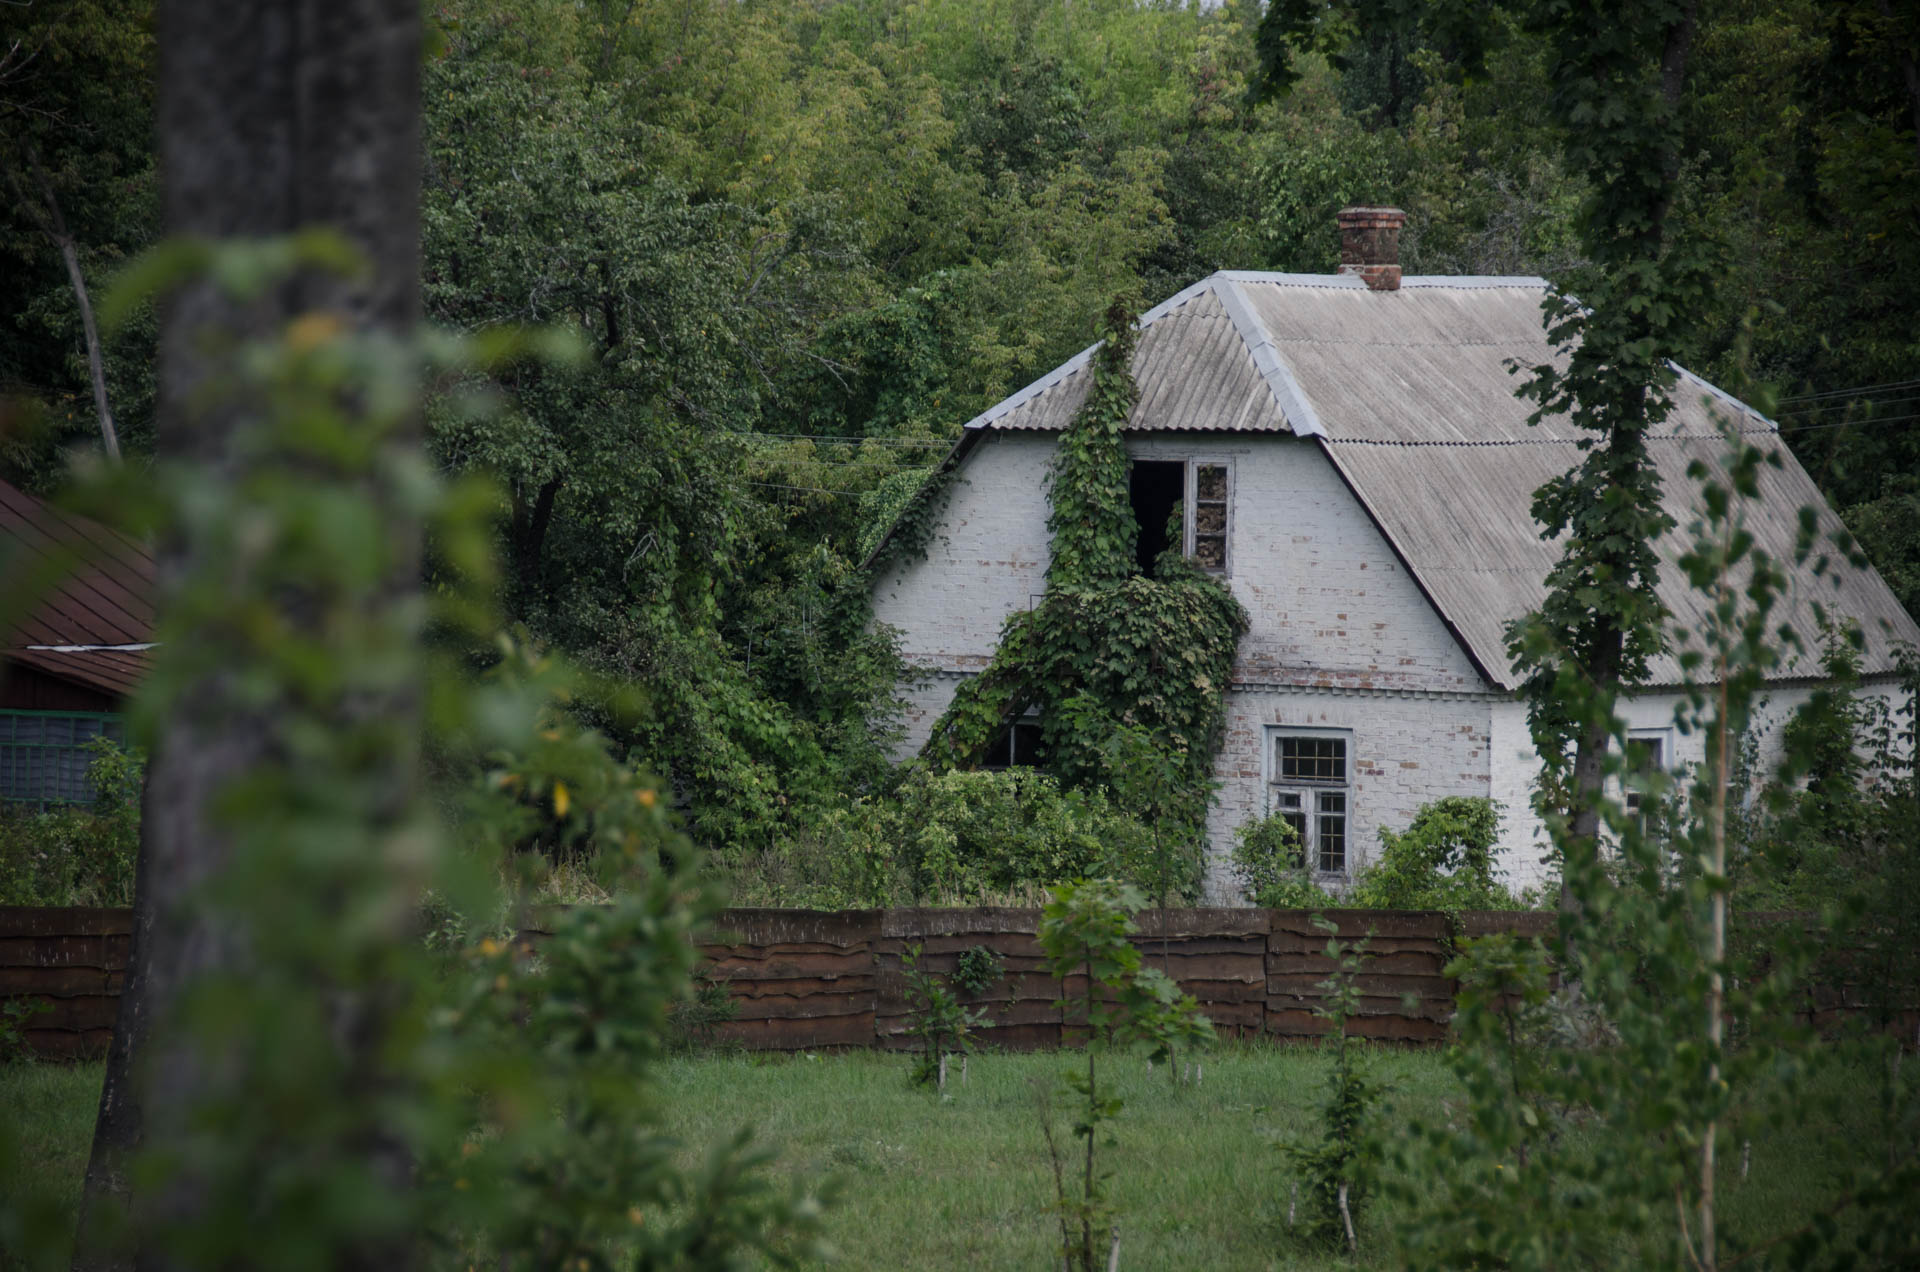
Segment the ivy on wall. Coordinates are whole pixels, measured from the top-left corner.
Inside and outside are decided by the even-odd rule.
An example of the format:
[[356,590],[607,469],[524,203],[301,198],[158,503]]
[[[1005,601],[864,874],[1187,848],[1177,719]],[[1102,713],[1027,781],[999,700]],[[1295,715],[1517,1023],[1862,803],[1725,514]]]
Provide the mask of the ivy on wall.
[[1213,787],[1211,763],[1224,731],[1226,687],[1247,615],[1222,582],[1191,565],[1176,548],[1161,554],[1150,576],[1137,573],[1136,549],[1139,532],[1129,498],[1129,465],[1123,434],[1138,393],[1130,371],[1135,319],[1118,302],[1110,309],[1087,400],[1062,438],[1050,485],[1052,553],[1046,597],[1034,609],[1009,616],[992,664],[958,691],[921,755],[935,769],[978,767],[990,743],[1030,708],[1038,708],[1045,767],[1068,783],[1126,792],[1131,812],[1158,825],[1168,853],[1158,892],[1197,897],[1204,873],[1204,827]]

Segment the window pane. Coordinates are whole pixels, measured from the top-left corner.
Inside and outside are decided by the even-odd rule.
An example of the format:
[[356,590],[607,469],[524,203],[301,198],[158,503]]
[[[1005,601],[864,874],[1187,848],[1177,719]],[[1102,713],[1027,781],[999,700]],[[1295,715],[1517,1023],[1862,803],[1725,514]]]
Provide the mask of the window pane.
[[1195,540],[1194,559],[1204,569],[1223,569],[1225,564],[1225,543],[1224,536],[1203,536],[1197,535]]
[[1227,468],[1222,465],[1197,465],[1196,470],[1196,499],[1202,501],[1224,501],[1227,497]]
[[1279,768],[1282,779],[1323,782],[1345,782],[1347,774],[1346,761],[1346,743],[1344,738],[1297,736],[1282,736],[1279,740]]
[[1196,535],[1223,535],[1225,531],[1226,506],[1222,503],[1202,503],[1196,506],[1195,519]]
[[1342,793],[1322,792],[1318,798],[1318,844],[1319,869],[1324,872],[1334,873],[1343,872],[1345,867],[1346,796]]
[[1012,729],[1011,762],[1014,766],[1035,767],[1040,761],[1041,728],[1037,723],[1015,723]]

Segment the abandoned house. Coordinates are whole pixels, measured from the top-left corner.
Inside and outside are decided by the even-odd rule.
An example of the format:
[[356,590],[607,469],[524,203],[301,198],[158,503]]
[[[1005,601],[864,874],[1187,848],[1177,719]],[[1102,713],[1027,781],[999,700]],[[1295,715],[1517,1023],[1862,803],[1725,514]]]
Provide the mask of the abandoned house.
[[[1443,796],[1490,796],[1504,807],[1500,864],[1511,887],[1540,881],[1546,843],[1529,801],[1538,766],[1502,633],[1509,621],[1538,606],[1558,552],[1530,516],[1534,490],[1578,462],[1580,430],[1561,418],[1531,426],[1512,371],[1552,359],[1540,309],[1546,283],[1531,277],[1400,277],[1396,243],[1400,214],[1385,208],[1343,212],[1342,272],[1333,276],[1219,271],[1143,315],[1132,370],[1140,392],[1127,437],[1142,561],[1152,561],[1176,503],[1183,509],[1184,552],[1226,581],[1250,617],[1228,692],[1226,738],[1214,764],[1219,796],[1209,819],[1210,888],[1219,900],[1235,899],[1223,863],[1240,824],[1273,811],[1290,817],[1322,882],[1339,888],[1378,851],[1378,828],[1403,829],[1420,806]],[[989,664],[1005,618],[1040,598],[1049,560],[1047,477],[1058,440],[1085,400],[1091,348],[971,420],[947,461],[954,480],[921,559],[900,553],[875,576],[873,606],[913,670],[903,755],[919,749],[962,681]],[[1651,441],[1676,529],[1663,544],[1662,600],[1684,626],[1704,610],[1676,567],[1698,492],[1687,465],[1724,453],[1717,418],[1775,442],[1782,465],[1763,470],[1761,504],[1746,511],[1761,548],[1791,563],[1801,507],[1816,509],[1823,537],[1841,525],[1769,421],[1693,375],[1680,370],[1671,414]],[[1897,645],[1920,640],[1920,630],[1872,570],[1802,571],[1776,613],[1808,651],[1777,672],[1755,732],[1764,763],[1781,721],[1819,683],[1817,607],[1856,620],[1865,636],[1864,691],[1892,695]],[[1652,666],[1651,684],[1622,706],[1640,762],[1673,771],[1702,759],[1703,741],[1674,728],[1680,669],[1671,655]],[[988,765],[1030,762],[1032,729],[1016,724]]]

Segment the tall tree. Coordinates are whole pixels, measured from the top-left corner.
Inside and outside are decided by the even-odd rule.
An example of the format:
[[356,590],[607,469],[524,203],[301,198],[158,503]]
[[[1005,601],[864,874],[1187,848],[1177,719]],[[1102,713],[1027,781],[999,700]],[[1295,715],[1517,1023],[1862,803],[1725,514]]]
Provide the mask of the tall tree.
[[[303,272],[242,303],[208,277],[190,281],[170,298],[163,322],[158,447],[162,459],[181,461],[226,484],[243,482],[257,458],[258,405],[218,400],[234,336],[282,329],[301,315],[358,330],[409,333],[419,317],[418,249],[420,14],[409,0],[309,0],[237,10],[205,0],[171,0],[160,7],[160,147],[167,233],[203,239],[256,239],[319,226],[339,230],[364,254],[367,268],[354,274]],[[230,857],[231,833],[215,809],[221,794],[266,757],[286,752],[278,718],[233,669],[201,665],[169,689],[173,707],[157,725],[143,814],[130,971],[109,1056],[83,1202],[76,1267],[126,1266],[126,1256],[103,1240],[129,1202],[128,1156],[212,1080],[185,1053],[152,1049],[194,979],[240,955],[234,935],[194,902]],[[160,545],[161,612],[178,603],[222,528],[183,522]],[[272,599],[273,620],[297,628],[311,608],[296,586]],[[390,758],[388,800],[397,811],[406,802],[416,774],[405,756]],[[336,705],[342,713],[377,711],[403,721],[419,707],[400,698]],[[417,548],[388,577],[395,598],[418,587]],[[367,1045],[371,1031],[342,1032],[341,1046]],[[418,539],[419,527],[384,526],[402,542]]]
[[[1546,42],[1550,109],[1569,167],[1587,179],[1589,194],[1580,219],[1588,263],[1557,278],[1545,304],[1550,335],[1566,360],[1536,367],[1521,392],[1539,404],[1534,419],[1561,413],[1595,434],[1578,466],[1536,491],[1534,511],[1544,536],[1566,536],[1542,610],[1510,631],[1510,652],[1527,679],[1530,719],[1563,825],[1563,912],[1578,907],[1581,883],[1595,878],[1599,811],[1615,704],[1622,687],[1641,681],[1661,641],[1655,542],[1669,526],[1646,436],[1669,412],[1670,360],[1681,353],[1706,291],[1709,261],[1699,245],[1669,232],[1682,159],[1681,105],[1698,18],[1698,0],[1642,0],[1599,8],[1542,0],[1506,5],[1507,14]],[[1267,93],[1282,91],[1298,76],[1291,59],[1307,49],[1342,55],[1352,29],[1403,30],[1452,53],[1462,68],[1482,65],[1491,33],[1505,29],[1493,5],[1474,0],[1421,7],[1380,0],[1333,6],[1286,0],[1270,8],[1259,33]]]
[[[127,366],[112,368],[94,316],[93,287],[121,250],[145,246],[149,223],[152,47],[148,16],[141,7],[101,0],[57,0],[51,3],[0,8],[0,186],[12,199],[0,207],[0,291],[15,310],[16,327],[0,357],[0,381],[15,380],[45,399],[64,398],[76,380],[84,383],[92,400],[94,425],[106,453],[117,461],[121,445],[111,382],[116,379],[141,416],[145,407]],[[84,372],[72,372],[76,351]]]

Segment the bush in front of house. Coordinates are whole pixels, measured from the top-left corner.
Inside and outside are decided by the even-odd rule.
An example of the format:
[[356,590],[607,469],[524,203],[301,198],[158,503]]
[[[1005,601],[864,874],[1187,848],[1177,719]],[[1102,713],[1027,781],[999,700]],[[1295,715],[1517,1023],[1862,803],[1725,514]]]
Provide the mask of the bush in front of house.
[[1315,909],[1343,904],[1318,885],[1306,864],[1299,833],[1282,815],[1274,814],[1244,824],[1236,831],[1230,871],[1243,896],[1253,905],[1277,909]]
[[1236,833],[1230,872],[1250,904],[1275,909],[1347,908],[1448,911],[1525,908],[1497,879],[1492,858],[1499,831],[1499,806],[1487,798],[1447,797],[1419,807],[1404,832],[1380,827],[1381,856],[1358,872],[1350,893],[1338,898],[1322,888],[1306,866],[1298,832],[1278,813],[1246,823]]
[[1380,827],[1381,856],[1359,872],[1348,904],[1357,908],[1454,911],[1523,908],[1496,877],[1493,856],[1499,830],[1499,805],[1485,797],[1446,797],[1421,806],[1402,833]]
[[1020,768],[997,771],[913,771],[889,798],[860,800],[822,816],[806,834],[736,865],[729,880],[734,903],[840,907],[1037,902],[1046,886],[1085,878],[1106,877],[1139,883],[1152,872],[1152,837],[1146,825],[1118,808],[1101,789],[1068,789],[1040,770]]
[[123,749],[108,739],[97,738],[89,745],[95,754],[88,771],[95,797],[93,804],[55,806],[46,810],[0,806],[0,905],[125,907],[132,904],[139,835],[140,799],[145,759],[137,749]]

